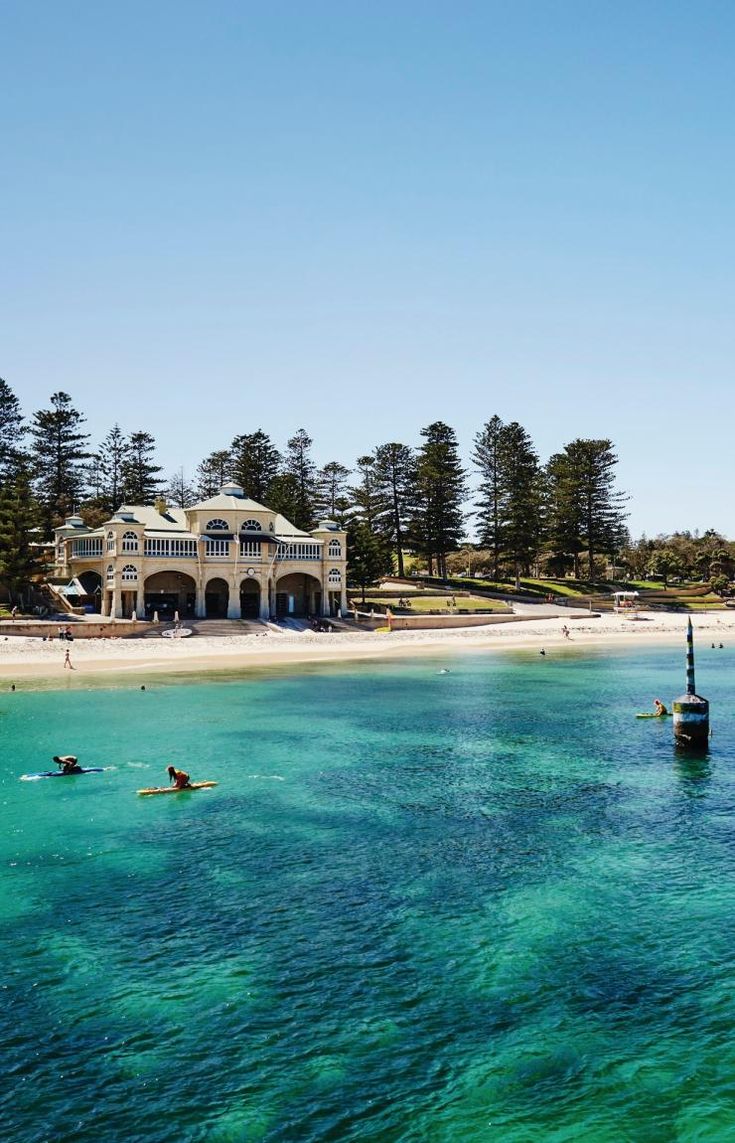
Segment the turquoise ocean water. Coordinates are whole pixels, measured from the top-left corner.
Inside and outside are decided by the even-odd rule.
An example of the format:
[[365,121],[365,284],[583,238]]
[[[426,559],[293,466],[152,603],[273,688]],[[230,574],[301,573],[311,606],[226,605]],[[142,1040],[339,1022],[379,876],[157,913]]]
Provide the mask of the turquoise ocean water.
[[[25,691],[0,695],[2,837],[2,968],[0,1134],[14,1143],[201,1141],[474,1143],[718,1141],[735,1139],[735,652],[699,649],[698,684],[712,702],[715,736],[707,760],[675,759],[669,722],[636,722],[634,712],[682,691],[683,647],[627,653],[523,654],[359,665],[190,683],[156,679],[110,688]],[[135,797],[136,787],[164,783],[169,760],[220,784],[210,791],[148,799]],[[101,775],[21,783],[19,775],[44,768],[57,751],[113,767]]]

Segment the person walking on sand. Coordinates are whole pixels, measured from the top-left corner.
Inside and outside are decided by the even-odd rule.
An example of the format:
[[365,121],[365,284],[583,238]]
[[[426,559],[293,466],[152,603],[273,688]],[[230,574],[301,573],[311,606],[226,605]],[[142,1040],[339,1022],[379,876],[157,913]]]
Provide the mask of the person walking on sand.
[[70,650],[67,648],[64,659],[63,666],[66,670],[66,668],[73,670],[74,668],[71,661],[70,654]]

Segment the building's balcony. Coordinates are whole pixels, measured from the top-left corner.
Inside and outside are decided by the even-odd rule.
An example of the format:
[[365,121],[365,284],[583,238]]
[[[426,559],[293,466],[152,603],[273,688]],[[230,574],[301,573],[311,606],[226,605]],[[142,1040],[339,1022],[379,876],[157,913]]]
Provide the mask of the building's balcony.
[[197,546],[195,540],[156,539],[145,539],[144,552],[146,557],[161,559],[195,559],[197,554]]
[[296,542],[279,547],[277,557],[278,561],[296,560],[297,561],[322,561],[322,547],[320,544],[304,542]]
[[226,559],[230,558],[230,541],[221,539],[205,539],[205,543],[204,552],[205,558]]

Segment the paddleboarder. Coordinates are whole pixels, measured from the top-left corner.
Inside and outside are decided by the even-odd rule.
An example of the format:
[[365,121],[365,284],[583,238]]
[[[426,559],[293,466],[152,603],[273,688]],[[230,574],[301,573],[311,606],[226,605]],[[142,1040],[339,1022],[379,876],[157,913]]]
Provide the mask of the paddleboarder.
[[66,775],[75,773],[79,770],[78,757],[76,756],[68,755],[66,756],[54,756],[53,760],[58,766],[62,767],[62,773]]
[[173,765],[168,765],[167,770],[170,780],[174,784],[177,789],[185,789],[191,787],[190,776],[185,771],[176,769]]

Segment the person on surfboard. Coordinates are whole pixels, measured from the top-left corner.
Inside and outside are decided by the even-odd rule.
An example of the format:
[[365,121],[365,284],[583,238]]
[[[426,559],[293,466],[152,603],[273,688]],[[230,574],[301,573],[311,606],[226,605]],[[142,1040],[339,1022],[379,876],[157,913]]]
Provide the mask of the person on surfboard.
[[190,787],[190,775],[184,771],[176,769],[173,765],[168,765],[167,770],[170,780],[170,781],[174,783],[177,789],[185,789]]
[[654,699],[654,710],[655,716],[660,717],[667,716],[669,712],[667,710],[666,706],[658,699]]
[[78,772],[79,768],[78,760],[77,756],[68,755],[66,756],[54,756],[53,760],[58,766],[62,767],[62,774],[72,774]]

